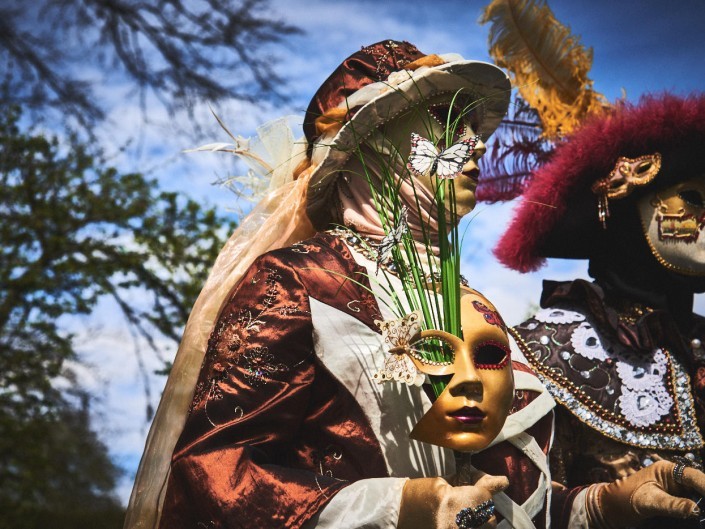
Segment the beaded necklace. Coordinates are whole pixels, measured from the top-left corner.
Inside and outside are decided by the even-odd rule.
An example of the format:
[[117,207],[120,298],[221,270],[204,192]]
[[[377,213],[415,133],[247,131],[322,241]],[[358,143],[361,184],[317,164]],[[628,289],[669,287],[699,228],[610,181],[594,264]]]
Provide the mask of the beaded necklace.
[[[377,261],[379,255],[376,243],[368,238],[361,235],[347,227],[339,226],[326,232],[341,239],[362,255],[367,259],[373,262]],[[380,268],[398,278],[399,276],[398,267],[391,256],[380,263]],[[470,287],[467,279],[462,275],[460,275],[460,284],[465,287]],[[434,281],[441,281],[440,272],[434,272]]]

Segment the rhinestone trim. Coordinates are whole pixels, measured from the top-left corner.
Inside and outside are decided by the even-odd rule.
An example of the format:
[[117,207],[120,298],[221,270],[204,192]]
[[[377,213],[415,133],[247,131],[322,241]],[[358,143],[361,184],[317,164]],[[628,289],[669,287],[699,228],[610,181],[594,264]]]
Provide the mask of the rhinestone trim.
[[681,365],[671,357],[670,361],[671,371],[670,382],[675,395],[675,403],[681,419],[680,432],[666,433],[645,431],[608,420],[600,416],[587,405],[576,398],[572,392],[555,381],[543,371],[546,368],[538,363],[530,348],[516,330],[508,329],[539,378],[554,398],[562,404],[582,422],[615,440],[639,448],[666,449],[683,451],[703,448],[705,443],[698,429],[694,411],[694,400],[690,391],[690,378]]

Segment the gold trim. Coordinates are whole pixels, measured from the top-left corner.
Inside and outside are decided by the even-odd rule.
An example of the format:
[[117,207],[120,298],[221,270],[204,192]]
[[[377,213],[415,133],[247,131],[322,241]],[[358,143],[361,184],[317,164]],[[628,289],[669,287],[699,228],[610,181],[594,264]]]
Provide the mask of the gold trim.
[[668,269],[675,272],[693,277],[701,277],[705,276],[705,272],[697,272],[690,269],[680,267],[666,261],[659,253],[653,244],[649,235],[648,228],[646,225],[642,215],[639,215],[642,228],[647,244],[652,254],[659,264]]
[[[662,158],[660,153],[656,152],[652,154],[644,155],[635,158],[619,157],[615,165],[607,177],[595,181],[591,186],[591,190],[598,198],[598,218],[603,228],[607,229],[607,219],[610,215],[609,208],[609,200],[621,199],[629,196],[636,187],[644,186],[653,181],[660,171]],[[637,176],[639,168],[643,166],[644,161],[650,164],[641,176]]]
[[[606,409],[565,377],[559,374],[556,380],[556,373],[547,372],[544,365],[538,362],[530,347],[514,328],[510,328],[509,331],[515,339],[517,343],[534,370],[548,378],[555,384],[564,389],[568,390],[572,395],[579,396],[583,405],[589,408],[591,412],[602,419],[632,430],[637,433],[656,434],[680,434],[683,430],[682,418],[675,397],[673,405],[678,412],[675,417],[677,425],[668,426],[664,425],[660,428],[636,426],[624,418],[616,415]],[[673,383],[674,374],[671,365],[670,354],[663,348],[669,359],[667,382],[671,391],[671,396],[675,395],[675,389]],[[594,428],[592,424],[577,416],[565,401],[555,395],[552,396],[561,403],[582,422]],[[622,439],[611,436],[599,429],[601,433],[618,441],[627,443]],[[635,444],[632,446],[643,448],[642,445]]]
[[[611,171],[608,176],[595,182],[590,189],[597,195],[601,195],[608,199],[619,199],[624,198],[631,194],[634,188],[646,185],[653,181],[658,174],[661,168],[661,154],[657,152],[647,155],[643,155],[636,158],[619,157],[614,167]],[[651,165],[643,176],[636,176],[636,166],[644,162],[649,162]],[[618,187],[613,187],[614,182],[622,182]]]

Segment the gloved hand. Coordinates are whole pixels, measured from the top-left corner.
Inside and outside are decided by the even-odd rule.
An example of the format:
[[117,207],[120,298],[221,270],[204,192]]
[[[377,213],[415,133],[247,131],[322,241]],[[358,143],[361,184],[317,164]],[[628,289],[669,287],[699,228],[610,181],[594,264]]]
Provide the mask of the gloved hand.
[[[456,527],[456,516],[462,509],[475,507],[490,499],[493,495],[508,487],[508,479],[503,476],[490,476],[477,470],[472,479],[473,485],[452,486],[446,479],[439,477],[410,479],[405,485],[403,490],[397,529],[447,529]],[[488,522],[480,527],[484,528],[491,528],[496,527],[496,519],[493,515]]]
[[700,510],[693,500],[679,497],[693,491],[705,497],[705,474],[693,468],[685,467],[682,478],[678,484],[673,473],[676,464],[666,461],[659,461],[633,474],[610,483],[602,483],[591,486],[587,492],[586,505],[590,527],[597,529],[615,529],[637,525],[642,521],[655,516],[662,516],[683,519],[700,515]]

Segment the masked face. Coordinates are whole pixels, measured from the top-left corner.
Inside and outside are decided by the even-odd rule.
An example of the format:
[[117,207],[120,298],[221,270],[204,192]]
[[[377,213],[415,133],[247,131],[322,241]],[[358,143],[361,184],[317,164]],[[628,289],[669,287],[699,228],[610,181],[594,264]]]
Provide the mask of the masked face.
[[[411,134],[416,133],[429,140],[441,151],[447,147],[475,137],[477,115],[469,109],[471,104],[459,99],[451,106],[446,96],[429,100],[423,109],[415,109],[387,123],[383,133],[403,160],[408,160],[411,150]],[[472,155],[462,167],[461,174],[454,179],[456,209],[458,219],[473,210],[475,204],[475,193],[479,176],[478,159],[487,151],[484,143],[479,139],[474,147]],[[423,176],[413,175],[414,182],[432,192],[439,186],[436,177],[425,173]],[[449,195],[446,199],[446,206],[450,203]],[[450,129],[446,135],[446,128]],[[450,142],[447,146],[446,139]]]
[[705,236],[702,232],[705,225],[705,177],[691,179],[642,198],[638,204],[642,223],[647,241],[657,260],[665,267],[685,275],[705,276]]
[[484,449],[501,432],[513,400],[514,384],[506,327],[501,317],[491,303],[479,293],[473,291],[461,298],[461,318],[464,340],[442,331],[434,330],[422,331],[420,339],[411,344],[412,351],[431,347],[443,347],[454,352],[454,362],[449,365],[429,365],[419,360],[419,356],[414,354],[413,359],[418,369],[427,374],[436,375],[452,375],[448,385],[410,434],[411,438],[460,451],[469,452]]

